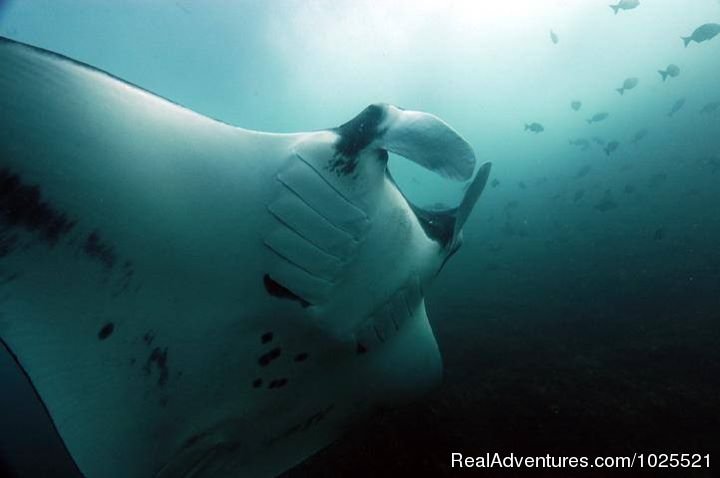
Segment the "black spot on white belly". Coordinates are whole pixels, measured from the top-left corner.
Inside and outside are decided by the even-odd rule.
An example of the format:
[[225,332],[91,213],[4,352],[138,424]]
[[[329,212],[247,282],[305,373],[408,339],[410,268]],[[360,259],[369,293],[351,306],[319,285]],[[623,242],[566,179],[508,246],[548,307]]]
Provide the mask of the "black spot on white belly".
[[281,353],[281,348],[277,347],[262,355],[258,358],[258,362],[260,366],[264,367],[270,364],[274,360],[280,357]]
[[277,379],[271,380],[269,384],[268,383],[268,388],[271,389],[281,388],[287,385],[288,381],[286,378],[279,378],[281,379]]
[[104,340],[106,339],[113,333],[114,329],[114,325],[111,321],[102,327],[98,333],[98,339],[100,340]]
[[263,278],[264,287],[271,296],[283,299],[288,299],[297,301],[304,307],[309,307],[310,303],[271,278],[268,274],[265,274]]
[[158,386],[162,387],[166,385],[169,375],[169,371],[167,363],[168,351],[166,346],[163,350],[159,347],[154,347],[143,368],[147,376],[151,374],[154,366],[158,370],[159,374],[157,382]]
[[68,233],[74,227],[75,222],[44,199],[40,189],[38,185],[23,184],[22,178],[4,167],[0,171],[0,251],[5,250],[5,254],[0,253],[0,257],[10,252],[15,242],[10,234],[13,228],[21,228],[33,234],[50,246],[54,246],[60,238]]
[[82,248],[83,252],[90,257],[100,262],[108,269],[113,268],[117,259],[116,253],[114,251],[113,247],[103,240],[100,236],[99,232],[96,230],[88,234]]

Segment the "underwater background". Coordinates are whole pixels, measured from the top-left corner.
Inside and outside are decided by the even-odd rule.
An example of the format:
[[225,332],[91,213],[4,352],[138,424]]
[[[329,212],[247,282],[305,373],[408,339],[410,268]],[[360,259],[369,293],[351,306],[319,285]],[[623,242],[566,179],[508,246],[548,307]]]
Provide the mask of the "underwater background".
[[[438,1],[304,0],[243,1],[137,0],[0,0],[0,35],[71,56],[209,116],[249,129],[276,132],[314,131],[343,124],[370,103],[383,102],[436,114],[458,130],[474,147],[480,162],[493,161],[491,181],[465,227],[465,243],[428,291],[427,308],[446,365],[444,381],[431,395],[409,405],[382,411],[283,477],[382,476],[429,473],[437,477],[477,472],[450,469],[450,452],[475,456],[494,451],[519,455],[625,455],[637,452],[711,453],[711,469],[680,470],[681,476],[718,477],[720,453],[720,65],[720,37],[685,47],[682,40],[704,23],[720,23],[720,3],[716,0],[642,0],[637,8],[612,13],[607,0]],[[43,418],[22,398],[25,387],[4,355],[0,361],[0,410],[0,438],[0,470],[9,473],[12,462],[18,476],[75,476],[55,437],[43,432]],[[463,191],[394,157],[390,168],[408,197],[420,204],[450,203]],[[485,471],[485,476],[566,476],[567,470]],[[673,64],[680,72],[663,80],[660,72]],[[628,78],[638,78],[636,87],[617,93]],[[632,475],[615,469],[602,476]],[[588,123],[599,112],[608,117]]]

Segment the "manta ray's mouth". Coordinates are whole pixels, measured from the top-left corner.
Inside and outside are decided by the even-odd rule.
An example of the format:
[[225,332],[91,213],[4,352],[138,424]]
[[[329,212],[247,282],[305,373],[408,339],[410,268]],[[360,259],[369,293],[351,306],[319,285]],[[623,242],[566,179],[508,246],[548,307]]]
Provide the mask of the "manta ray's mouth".
[[449,247],[453,241],[455,235],[456,225],[456,214],[457,208],[437,209],[422,208],[413,204],[408,200],[409,205],[415,214],[427,236],[439,243],[444,248]]
[[397,162],[390,159],[386,173],[387,177],[405,199],[421,225],[427,236],[436,241],[444,248],[452,241],[455,228],[455,213],[462,200],[463,184],[443,178],[401,158]]
[[[485,186],[490,172],[490,163],[485,163],[478,171],[472,180],[459,186],[455,181],[453,188],[460,191],[445,191],[445,196],[450,197],[454,192],[458,199],[441,202],[436,202],[431,205],[426,206],[422,204],[428,204],[428,190],[432,190],[432,187],[425,187],[421,190],[408,186],[408,176],[401,170],[399,174],[389,167],[386,173],[388,178],[403,196],[414,213],[427,236],[449,251],[448,257],[458,250],[460,243],[458,239],[461,229]],[[442,178],[437,177],[436,181],[443,187]]]

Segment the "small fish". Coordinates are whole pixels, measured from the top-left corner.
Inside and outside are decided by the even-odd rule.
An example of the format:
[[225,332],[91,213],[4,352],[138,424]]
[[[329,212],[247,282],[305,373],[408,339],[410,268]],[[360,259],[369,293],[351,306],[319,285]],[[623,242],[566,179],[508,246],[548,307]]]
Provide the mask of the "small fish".
[[603,138],[597,136],[593,136],[592,139],[597,145],[603,146],[607,143],[606,142]]
[[588,124],[591,124],[597,122],[603,121],[608,118],[609,114],[605,112],[600,112],[602,113],[597,113],[587,120]]
[[654,240],[659,241],[664,239],[666,235],[664,228],[659,228],[654,232],[653,236]]
[[625,186],[624,191],[627,194],[633,194],[635,191],[635,186],[629,184]]
[[606,212],[613,209],[617,208],[618,204],[613,200],[610,189],[605,191],[605,194],[602,200],[593,207],[600,212]]
[[637,131],[630,142],[635,145],[640,141],[646,137],[648,133],[648,129],[642,129],[638,131]]
[[557,44],[559,42],[559,38],[557,34],[552,30],[550,30],[550,37],[553,44]]
[[581,148],[584,151],[590,148],[590,142],[586,139],[584,138],[581,138],[577,139],[568,141],[570,145],[581,147]]
[[616,151],[619,147],[619,142],[617,141],[609,141],[604,149],[604,151],[607,156]]
[[712,101],[714,102],[707,103],[700,111],[701,114],[708,114],[713,113],[719,109],[720,105],[720,101]]
[[680,70],[678,66],[673,64],[671,64],[667,66],[665,70],[658,70],[658,72],[661,76],[662,77],[662,81],[667,81],[665,80],[669,77],[674,78],[678,76],[680,74]]
[[579,189],[581,190],[576,191],[573,197],[573,202],[576,203],[581,199],[582,199],[585,193],[585,190],[583,189]]
[[714,23],[707,23],[695,29],[691,36],[687,37],[681,37],[684,43],[684,46],[687,47],[690,43],[692,41],[699,43],[710,40],[716,36],[720,33],[720,24]]
[[622,96],[624,93],[624,91],[633,89],[638,85],[639,81],[639,79],[635,77],[632,77],[625,79],[621,88],[617,88],[616,91],[618,91]]
[[521,181],[517,183],[519,188],[525,190],[527,187],[525,183]]
[[582,106],[582,102],[578,100],[575,100],[571,102],[571,107],[574,111],[578,111],[580,110]]
[[529,124],[525,124],[525,131],[530,131],[537,134],[544,131],[544,127],[539,123],[535,122]]
[[491,185],[494,189],[495,188],[500,184],[500,181],[496,178],[492,180]]
[[685,104],[686,100],[685,98],[679,98],[673,105],[671,109],[668,114],[668,117],[671,117],[681,109],[682,109]]
[[574,178],[579,179],[585,177],[591,170],[592,169],[590,165],[583,165],[576,173]]
[[635,8],[639,6],[639,0],[620,0],[619,4],[614,5],[610,5],[610,8],[613,9],[614,13],[617,14],[619,10],[630,10]]

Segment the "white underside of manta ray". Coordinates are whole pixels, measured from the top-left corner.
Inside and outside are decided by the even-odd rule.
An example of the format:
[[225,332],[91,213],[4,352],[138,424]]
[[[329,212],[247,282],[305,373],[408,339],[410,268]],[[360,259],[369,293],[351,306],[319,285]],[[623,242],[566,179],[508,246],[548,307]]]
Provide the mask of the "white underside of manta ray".
[[204,117],[98,70],[53,53],[0,38],[0,337],[28,376],[79,470],[88,478],[169,477],[271,477],[291,467],[334,440],[354,421],[378,407],[415,397],[439,382],[442,361],[425,311],[423,292],[461,242],[461,229],[486,182],[490,163],[479,168],[459,208],[431,212],[411,205],[385,170],[389,150],[444,176],[467,181],[475,170],[475,156],[469,144],[436,116],[375,104],[341,127],[309,133],[269,134],[244,130]]

